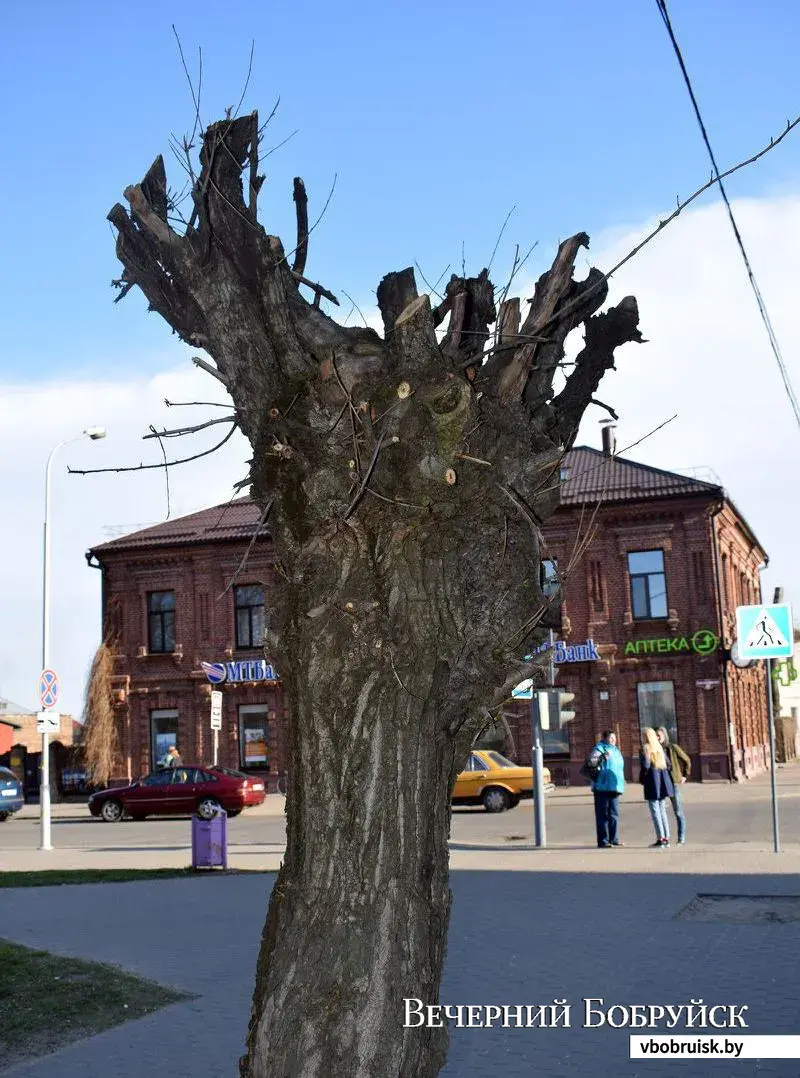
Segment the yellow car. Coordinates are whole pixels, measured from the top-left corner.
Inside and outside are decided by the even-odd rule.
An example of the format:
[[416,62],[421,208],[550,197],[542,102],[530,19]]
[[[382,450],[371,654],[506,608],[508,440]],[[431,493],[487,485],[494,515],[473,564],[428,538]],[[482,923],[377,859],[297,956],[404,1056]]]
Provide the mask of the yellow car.
[[[496,751],[471,750],[466,769],[458,774],[452,794],[452,804],[482,804],[487,812],[498,813],[517,806],[522,798],[532,799],[533,793],[533,771],[531,767],[518,766]],[[544,766],[543,775],[545,789],[552,786],[550,770]]]

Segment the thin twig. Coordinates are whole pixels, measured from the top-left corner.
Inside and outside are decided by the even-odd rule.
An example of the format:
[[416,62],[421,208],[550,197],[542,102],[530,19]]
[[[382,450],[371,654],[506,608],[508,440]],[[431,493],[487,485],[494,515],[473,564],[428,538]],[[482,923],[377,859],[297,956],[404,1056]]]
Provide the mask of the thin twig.
[[235,408],[235,405],[228,403],[212,402],[208,401],[184,402],[173,402],[165,398],[164,401],[165,406],[170,407],[197,406],[204,406],[231,409]]
[[[189,86],[195,108],[195,124],[192,139],[199,123],[201,132],[203,127],[199,112],[200,104],[199,90],[196,96],[190,73],[189,74],[179,35],[174,24],[172,24],[172,29],[177,43],[182,64]],[[200,77],[202,80],[202,54],[200,51]]]
[[365,489],[367,493],[387,503],[420,510],[426,510],[428,506],[413,503],[409,503],[396,498],[390,498],[381,494],[370,486]]
[[197,425],[169,430],[157,431],[151,424],[149,428],[153,433],[142,436],[146,440],[154,437],[159,439],[164,438],[179,437],[198,432],[208,427],[224,423],[235,423],[236,419],[230,416],[226,416],[209,420]]
[[701,195],[718,184],[719,181],[728,177],[744,167],[754,163],[775,147],[796,127],[800,124],[800,114],[793,121],[787,121],[787,126],[777,138],[771,138],[769,144],[750,157],[731,167],[721,174],[712,174],[711,178],[686,199],[678,202],[676,209],[668,216],[660,221],[643,239],[608,271],[598,277],[594,284],[583,291],[579,297],[557,309],[551,317],[538,328],[543,331],[551,325],[562,321],[579,306],[584,304],[587,298],[599,289],[623,266],[633,258],[690,205]]
[[444,297],[436,290],[435,286],[431,285],[425,276],[417,260],[415,260],[414,265],[420,274],[424,282],[428,287],[430,291],[443,301]]
[[368,482],[376,463],[385,438],[385,431],[382,431],[375,446],[370,463],[361,481],[360,486],[344,514],[342,519],[346,521],[360,501],[367,487]]
[[233,435],[237,428],[233,425],[230,430],[221,441],[210,449],[188,457],[164,463],[113,468],[105,468],[80,470],[67,468],[68,473],[81,475],[111,473],[134,472],[172,466],[190,462],[212,454],[222,447]]
[[161,437],[152,424],[148,427],[153,433],[144,437],[157,437],[164,459],[164,463],[166,487],[166,494],[167,508],[166,519],[169,520],[171,514],[170,497],[170,489],[168,465],[166,451]]
[[228,583],[222,593],[218,596],[218,600],[223,598],[226,593],[230,590],[244,568],[254,545],[259,535],[274,504],[274,499],[271,499],[267,504],[257,524],[252,537],[243,557],[240,562],[233,576]]
[[249,60],[249,64],[246,78],[240,99],[233,114],[233,120],[237,117],[247,91],[251,77],[253,65],[255,42],[254,38],[251,42],[251,46]]
[[496,253],[509,220],[516,208],[515,204],[508,213],[501,228],[487,267],[487,271],[491,271],[492,263]]
[[453,454],[454,458],[490,467],[493,467],[492,462],[471,456],[467,454],[459,452]]
[[358,313],[361,317],[364,323],[365,327],[369,328],[368,322],[363,312],[351,295],[342,288],[342,292],[351,303],[353,307]]

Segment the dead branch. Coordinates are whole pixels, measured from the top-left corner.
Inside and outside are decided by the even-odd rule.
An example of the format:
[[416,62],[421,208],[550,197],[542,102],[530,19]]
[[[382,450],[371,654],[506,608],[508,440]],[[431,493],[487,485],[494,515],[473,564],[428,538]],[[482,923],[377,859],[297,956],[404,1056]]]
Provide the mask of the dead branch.
[[592,398],[590,403],[603,409],[606,410],[615,421],[619,419],[619,416],[613,408],[607,404],[595,398]]
[[164,438],[179,437],[198,432],[211,426],[223,423],[235,423],[236,419],[230,416],[226,416],[209,420],[197,425],[169,430],[158,431],[151,425],[149,428],[152,433],[143,436],[143,440],[154,438],[160,439]]
[[192,357],[193,364],[209,373],[219,381],[228,389],[228,380],[220,371],[204,360],[199,357]]
[[174,466],[190,462],[212,454],[222,447],[232,436],[237,428],[233,424],[230,430],[221,441],[210,449],[188,457],[157,464],[141,464],[137,466],[132,466],[112,468],[90,469],[78,469],[66,468],[69,474],[85,475],[92,474],[134,472]]
[[231,403],[206,401],[188,402],[173,402],[165,398],[163,402],[166,407],[204,406],[232,409],[236,406]]
[[299,284],[303,284],[310,288],[314,293],[314,306],[319,307],[320,297],[324,297],[338,306],[339,302],[337,298],[334,294],[318,283],[313,282],[292,269],[292,274]]
[[309,230],[308,223],[308,198],[303,180],[299,177],[295,177],[293,183],[293,199],[295,203],[297,224],[297,242],[292,270],[297,277],[301,278],[304,273],[307,257],[307,250]]

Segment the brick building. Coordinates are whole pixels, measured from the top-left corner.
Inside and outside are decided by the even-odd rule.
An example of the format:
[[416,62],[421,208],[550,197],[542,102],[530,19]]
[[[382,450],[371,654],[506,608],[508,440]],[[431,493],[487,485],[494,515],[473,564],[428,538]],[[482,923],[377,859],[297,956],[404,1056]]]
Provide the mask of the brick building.
[[[643,725],[665,725],[693,758],[696,779],[746,777],[769,766],[764,674],[758,665],[739,670],[730,660],[735,605],[760,601],[759,571],[767,559],[761,546],[721,487],[615,457],[607,429],[604,452],[581,446],[567,453],[561,475],[561,505],[546,526],[547,573],[566,577],[556,658],[559,684],[576,695],[574,723],[545,733],[545,755],[556,782],[578,782],[578,769],[600,730],[614,728],[632,773]],[[176,744],[187,762],[211,760],[210,693],[213,687],[224,692],[218,763],[264,776],[270,790],[287,767],[287,712],[278,673],[264,661],[261,643],[274,577],[269,535],[254,504],[243,498],[97,546],[86,558],[102,571],[104,624],[116,639],[115,692],[121,751],[116,781],[128,780],[155,767],[170,744]],[[529,704],[515,700],[505,708],[519,761],[530,759]]]
[[[730,657],[735,631],[735,606],[760,602],[759,570],[766,564],[766,554],[744,519],[721,487],[613,456],[613,430],[605,428],[603,452],[583,446],[568,452],[562,469],[561,505],[543,529],[549,558],[544,570],[566,575],[555,659],[558,685],[575,694],[575,721],[543,735],[546,759],[556,783],[579,782],[578,769],[603,729],[615,729],[631,776],[637,763],[641,727],[664,725],[693,759],[693,778],[704,780],[748,777],[769,767],[768,726],[765,678],[761,663],[743,669],[735,666]],[[519,760],[529,759],[531,738],[528,704],[518,700],[506,706]],[[570,566],[576,544],[583,552]]]
[[[37,753],[41,750],[42,735],[36,732],[37,712],[4,699],[0,699],[0,720],[7,728],[13,730],[13,735],[0,735],[0,756],[11,750],[11,745],[21,747],[31,753]],[[66,748],[74,743],[74,721],[71,715],[61,713],[58,732],[50,735],[51,743],[58,742]],[[8,736],[13,736],[6,749],[1,747],[8,740]]]
[[[186,762],[211,762],[214,753],[210,725],[210,694],[213,688],[223,692],[222,728],[218,735],[218,762],[224,766],[264,776],[272,790],[280,773],[286,769],[286,714],[279,677],[263,660],[264,623],[273,574],[270,539],[265,527],[255,536],[261,510],[244,498],[102,544],[87,553],[88,563],[102,571],[102,598],[105,631],[115,639],[115,705],[117,710],[120,753],[115,781],[128,781],[155,768],[171,744],[177,746]],[[238,571],[249,548],[245,569]]]

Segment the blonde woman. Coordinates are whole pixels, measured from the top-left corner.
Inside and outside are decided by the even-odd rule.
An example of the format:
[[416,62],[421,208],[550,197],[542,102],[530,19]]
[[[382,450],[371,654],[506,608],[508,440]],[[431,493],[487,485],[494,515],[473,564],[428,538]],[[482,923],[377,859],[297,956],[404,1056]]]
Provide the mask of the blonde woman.
[[674,796],[675,790],[670,774],[664,750],[658,739],[655,729],[648,727],[642,731],[641,771],[640,780],[644,788],[644,796],[649,808],[655,829],[656,841],[651,845],[662,849],[670,846],[669,820],[666,811],[666,801]]

